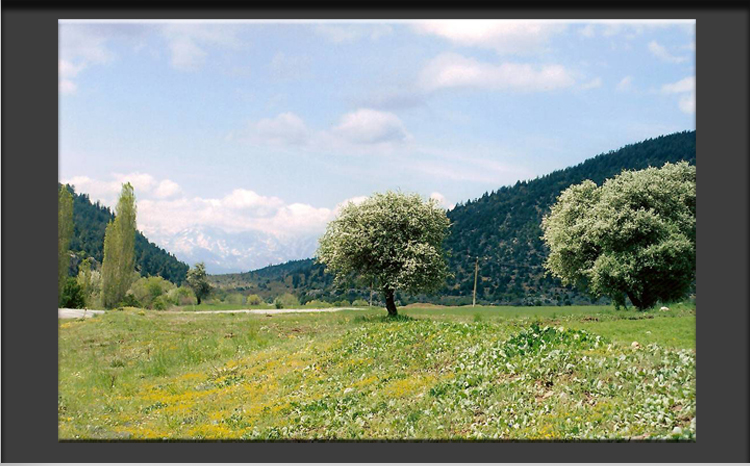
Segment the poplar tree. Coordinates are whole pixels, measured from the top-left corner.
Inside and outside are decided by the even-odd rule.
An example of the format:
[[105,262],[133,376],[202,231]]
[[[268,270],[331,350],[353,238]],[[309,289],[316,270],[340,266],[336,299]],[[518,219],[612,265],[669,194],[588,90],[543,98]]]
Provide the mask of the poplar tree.
[[116,208],[114,220],[109,222],[105,230],[104,255],[102,266],[102,297],[103,305],[107,308],[114,307],[123,300],[133,280],[135,265],[136,208],[134,191],[130,182],[123,185],[121,194]]
[[61,185],[59,190],[58,205],[58,300],[62,300],[63,291],[67,281],[69,264],[70,264],[69,246],[73,233],[73,199],[72,195],[68,189],[67,185]]

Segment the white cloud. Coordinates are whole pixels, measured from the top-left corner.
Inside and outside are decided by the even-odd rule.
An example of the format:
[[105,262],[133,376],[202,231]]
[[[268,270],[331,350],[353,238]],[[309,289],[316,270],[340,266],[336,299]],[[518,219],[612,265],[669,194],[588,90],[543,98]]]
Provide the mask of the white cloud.
[[393,30],[391,26],[386,24],[336,24],[328,23],[326,24],[320,24],[315,26],[314,31],[318,34],[337,44],[356,41],[362,38],[368,38],[371,40],[377,40],[381,37],[391,34]]
[[567,25],[563,23],[545,21],[513,20],[431,20],[416,23],[413,27],[416,32],[423,34],[430,34],[442,37],[458,45],[479,47],[492,49],[501,54],[511,54],[535,52],[542,51],[552,36],[565,30]]
[[675,83],[667,84],[662,86],[662,93],[677,93],[694,92],[696,85],[696,81],[695,77],[687,77]]
[[696,79],[694,76],[690,76],[674,83],[662,85],[661,92],[665,94],[679,94],[680,96],[678,103],[678,107],[683,113],[690,114],[694,114],[696,110]]
[[438,192],[434,192],[430,194],[430,199],[434,199],[439,205],[447,210],[453,209],[452,208],[456,205],[454,204],[450,204],[446,199],[444,195]]
[[116,179],[115,183],[119,186],[129,182],[133,187],[136,192],[151,192],[158,184],[156,179],[152,175],[138,172],[134,172],[132,173],[124,174],[114,173],[113,175]]
[[165,179],[160,182],[154,193],[155,196],[159,198],[168,198],[176,195],[180,193],[181,189],[179,185],[171,180]]
[[291,112],[283,113],[274,118],[267,118],[251,123],[247,129],[228,135],[231,139],[275,146],[294,146],[303,147],[307,150],[353,154],[381,153],[412,139],[401,120],[393,113],[364,108],[343,115],[337,125],[328,130],[317,131],[309,129],[303,120]]
[[648,45],[648,50],[656,57],[661,60],[665,62],[672,63],[681,63],[687,61],[687,57],[674,56],[668,52],[666,48],[655,41],[651,41]]
[[63,22],[58,25],[58,59],[59,91],[64,94],[74,93],[78,85],[72,80],[84,69],[94,65],[109,63],[116,57],[113,51],[108,47],[108,43],[113,40],[122,40],[127,41],[140,36],[147,30],[143,25],[127,24],[77,23]]
[[275,118],[265,118],[251,124],[249,130],[249,136],[253,141],[276,145],[301,145],[307,143],[310,137],[311,133],[302,119],[294,113],[288,112],[277,115]]
[[392,113],[368,109],[358,109],[357,111],[346,114],[342,117],[338,126],[333,129],[334,134],[349,142],[356,144],[375,144],[387,142],[400,142],[406,140],[409,136],[404,127],[403,123],[396,115]]
[[74,64],[70,61],[62,59],[58,59],[58,89],[61,94],[73,94],[77,89],[77,85],[71,80],[74,78],[86,67],[85,63]]
[[262,196],[253,191],[244,189],[235,189],[221,200],[221,204],[231,209],[246,210],[253,210],[256,214],[265,215],[279,208],[284,204],[282,200],[276,197],[272,197]]
[[77,192],[87,193],[94,201],[98,200],[105,205],[112,207],[116,204],[118,197],[124,183],[130,182],[134,189],[137,199],[141,196],[151,194],[158,184],[155,178],[151,175],[138,172],[134,172],[128,174],[112,173],[109,180],[99,180],[90,178],[86,176],[78,176],[60,181],[74,186]]
[[77,89],[77,85],[73,82],[69,80],[63,79],[58,81],[58,89],[59,93],[64,94],[71,94],[75,93]]
[[72,78],[77,76],[77,74],[85,68],[85,64],[81,63],[76,65],[69,61],[60,59],[58,62],[58,76],[61,78]]
[[[150,174],[134,173],[129,175],[113,174],[104,180],[91,178],[87,176],[78,176],[61,181],[75,186],[76,192],[88,194],[92,201],[98,201],[111,208],[115,207],[124,179],[134,184],[138,213],[137,225],[146,235],[166,239],[191,228],[202,227],[217,228],[228,233],[261,232],[281,238],[322,234],[328,222],[334,218],[338,208],[317,207],[303,203],[287,203],[278,197],[262,195],[250,189],[238,188],[219,198],[186,197],[178,184],[168,179],[158,180]],[[364,196],[350,199],[355,203],[362,202]]]
[[600,77],[597,77],[592,80],[588,82],[581,85],[579,89],[586,90],[602,87],[602,81]]
[[497,65],[485,63],[453,53],[446,53],[438,56],[429,62],[420,75],[420,86],[427,91],[432,91],[444,88],[465,87],[498,90],[523,91],[527,92],[540,91],[549,91],[569,87],[575,83],[573,76],[565,67],[558,65],[546,65],[536,66],[528,64],[504,63]]
[[579,29],[578,32],[581,36],[588,38],[594,37],[595,33],[595,29],[593,24],[587,24],[587,25]]
[[162,25],[161,32],[166,41],[171,53],[171,65],[178,70],[187,71],[192,71],[202,68],[205,64],[208,53],[204,48],[211,45],[234,49],[238,48],[241,44],[238,38],[238,29],[236,25],[230,24],[207,24],[185,23],[175,22]]
[[678,104],[679,109],[684,113],[689,114],[695,114],[696,108],[696,94],[693,92],[680,97]]
[[282,52],[277,52],[271,61],[270,66],[272,73],[276,79],[289,80],[299,80],[309,75],[311,64],[311,59],[307,56],[291,56],[287,55]]
[[633,86],[632,83],[633,79],[632,76],[626,76],[617,84],[616,89],[616,90],[620,92],[624,92],[632,90]]

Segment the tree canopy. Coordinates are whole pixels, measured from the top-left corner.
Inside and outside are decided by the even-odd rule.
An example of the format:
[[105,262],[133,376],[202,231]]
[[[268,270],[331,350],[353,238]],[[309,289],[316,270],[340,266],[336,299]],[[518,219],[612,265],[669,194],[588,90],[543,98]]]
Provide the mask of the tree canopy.
[[202,298],[208,295],[210,291],[210,285],[208,281],[204,263],[202,262],[196,264],[194,268],[190,269],[187,274],[186,279],[188,285],[193,291],[197,299],[197,304],[201,303]]
[[546,265],[547,269],[564,283],[586,288],[596,296],[607,295],[617,304],[624,304],[626,295],[638,309],[650,308],[659,301],[665,302],[681,299],[692,286],[695,274],[696,203],[696,168],[683,161],[675,164],[667,163],[661,168],[649,168],[638,171],[626,171],[598,186],[590,180],[570,187],[563,192],[542,223],[543,237],[550,250]]
[[448,273],[443,245],[450,223],[443,209],[432,199],[425,202],[419,195],[388,191],[375,194],[359,204],[349,203],[341,209],[339,216],[328,224],[326,232],[320,240],[317,255],[318,260],[339,278],[355,275],[368,284],[372,283],[384,292],[389,315],[397,315],[394,297],[395,289],[413,292],[436,290],[443,286]]
[[58,196],[58,300],[62,303],[64,290],[67,284],[68,273],[68,269],[70,261],[69,250],[70,241],[73,234],[73,199],[71,194],[65,186],[60,186]]
[[106,226],[104,245],[104,255],[102,267],[102,293],[103,305],[108,308],[114,307],[123,300],[132,282],[135,269],[135,249],[136,215],[135,195],[131,183],[125,183],[122,188],[121,194],[117,204],[115,218]]

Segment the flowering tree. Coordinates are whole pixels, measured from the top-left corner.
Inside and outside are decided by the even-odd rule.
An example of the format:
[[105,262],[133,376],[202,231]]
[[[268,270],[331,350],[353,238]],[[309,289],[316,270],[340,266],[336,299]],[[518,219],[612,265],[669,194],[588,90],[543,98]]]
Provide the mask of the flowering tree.
[[397,316],[394,294],[397,289],[409,292],[437,290],[442,286],[447,275],[447,267],[442,242],[448,232],[449,222],[444,209],[440,208],[435,200],[423,201],[419,195],[388,191],[384,193],[376,193],[358,205],[350,202],[341,211],[339,216],[328,224],[327,230],[320,240],[316,258],[340,279],[353,274],[381,289],[385,296],[386,308],[390,316]]
[[607,181],[600,187],[588,180],[563,191],[542,223],[543,238],[551,250],[545,265],[550,272],[565,284],[572,284],[587,288],[595,296],[609,295],[617,305],[625,304],[625,295],[639,310],[650,308],[659,301],[679,300],[689,290],[695,275],[696,205],[696,168],[685,162],[637,171],[626,171]]

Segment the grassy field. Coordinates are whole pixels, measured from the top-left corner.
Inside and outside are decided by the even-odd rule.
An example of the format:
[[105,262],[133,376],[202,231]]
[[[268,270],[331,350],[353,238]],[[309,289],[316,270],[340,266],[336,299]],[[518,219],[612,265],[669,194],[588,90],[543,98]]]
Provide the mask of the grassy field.
[[641,439],[695,439],[695,308],[681,304],[665,312],[614,311],[611,307],[402,307],[402,319],[388,320],[383,309],[364,309],[321,314],[192,314],[133,310],[115,311],[86,320],[59,320],[59,439]]

